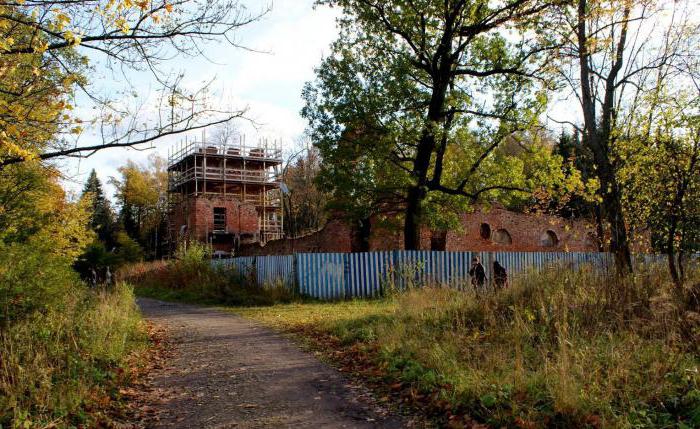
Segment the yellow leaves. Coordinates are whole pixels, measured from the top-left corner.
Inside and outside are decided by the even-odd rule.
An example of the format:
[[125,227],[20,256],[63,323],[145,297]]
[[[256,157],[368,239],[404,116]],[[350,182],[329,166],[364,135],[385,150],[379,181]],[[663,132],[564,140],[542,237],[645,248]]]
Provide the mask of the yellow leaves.
[[59,25],[64,26],[70,23],[71,22],[71,18],[65,13],[61,11],[59,11],[55,16],[56,21]]
[[49,46],[48,42],[44,41],[39,41],[34,47],[34,52],[40,54],[44,53],[48,48]]
[[166,3],[165,6],[164,6],[167,12],[170,13],[173,11],[173,7],[172,4],[168,3]]
[[4,39],[0,38],[0,50],[6,50],[4,51],[11,49],[14,44],[14,40],[12,37],[8,37]]
[[78,46],[81,42],[81,37],[75,34],[72,31],[68,30],[70,31],[65,31],[63,34],[64,39],[70,44],[73,46]]
[[130,28],[128,24],[128,23],[124,17],[120,17],[115,20],[115,26],[121,30],[125,35],[129,32]]
[[15,126],[12,131],[17,135],[14,135],[12,140],[7,138],[10,130],[7,130],[0,133],[0,148],[2,148],[2,155],[3,157],[7,156],[8,158],[13,157],[19,157],[23,159],[28,160],[36,158],[36,154],[28,149],[23,148],[12,141],[13,140],[20,136],[20,133]]
[[46,201],[55,207],[50,218],[50,222],[32,237],[32,241],[39,245],[43,243],[50,244],[50,248],[53,253],[74,260],[79,256],[87,245],[94,240],[95,234],[89,227],[90,212],[91,206],[89,199],[83,199],[76,202],[66,202],[63,192],[53,197],[56,201]]

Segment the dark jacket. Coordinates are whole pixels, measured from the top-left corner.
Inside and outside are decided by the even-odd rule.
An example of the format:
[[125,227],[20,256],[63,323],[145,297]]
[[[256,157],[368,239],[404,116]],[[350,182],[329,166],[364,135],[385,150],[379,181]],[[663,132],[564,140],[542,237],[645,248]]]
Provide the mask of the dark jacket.
[[472,278],[471,281],[473,286],[481,287],[484,285],[486,278],[484,267],[481,263],[476,263],[478,264],[470,269],[469,274]]
[[493,271],[493,279],[497,288],[508,288],[508,276],[505,267],[501,266],[498,262],[494,262]]

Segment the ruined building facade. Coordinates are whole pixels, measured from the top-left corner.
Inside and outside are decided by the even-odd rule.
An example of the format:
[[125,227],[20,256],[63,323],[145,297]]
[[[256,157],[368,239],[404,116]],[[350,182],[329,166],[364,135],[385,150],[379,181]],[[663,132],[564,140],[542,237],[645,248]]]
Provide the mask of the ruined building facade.
[[254,145],[247,145],[243,136],[237,142],[214,143],[193,141],[180,144],[170,152],[168,157],[169,201],[170,206],[168,223],[169,243],[171,251],[181,241],[194,240],[210,244],[215,252],[230,253],[244,243],[264,243],[282,238],[283,223],[280,187],[280,167],[283,159],[279,142],[263,140]]
[[[521,251],[560,252],[597,252],[600,248],[593,224],[580,220],[568,220],[545,214],[527,214],[510,211],[501,207],[482,208],[460,216],[460,226],[447,231],[432,230],[426,227],[422,228],[420,248],[426,250],[467,251]],[[403,250],[403,234],[399,221],[383,220],[376,218],[370,219],[370,226],[363,231],[339,217],[331,219],[321,230],[300,237],[270,241],[262,245],[257,243],[244,245],[240,248],[239,255],[263,255],[314,252],[345,252]]]

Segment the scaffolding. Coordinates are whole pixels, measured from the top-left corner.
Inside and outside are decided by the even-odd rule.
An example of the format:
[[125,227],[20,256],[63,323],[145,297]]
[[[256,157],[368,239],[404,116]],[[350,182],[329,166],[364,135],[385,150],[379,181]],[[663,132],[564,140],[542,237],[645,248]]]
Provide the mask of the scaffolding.
[[[168,150],[168,192],[171,211],[179,204],[186,203],[189,199],[213,197],[227,199],[234,199],[240,202],[254,205],[257,211],[259,229],[257,239],[262,243],[283,237],[283,223],[282,196],[280,191],[282,155],[281,141],[262,138],[257,140],[255,144],[248,144],[244,135],[233,141],[225,141],[221,142],[207,141],[204,132],[200,140],[183,141]],[[178,225],[174,225],[170,216],[170,242],[174,244],[179,238]]]

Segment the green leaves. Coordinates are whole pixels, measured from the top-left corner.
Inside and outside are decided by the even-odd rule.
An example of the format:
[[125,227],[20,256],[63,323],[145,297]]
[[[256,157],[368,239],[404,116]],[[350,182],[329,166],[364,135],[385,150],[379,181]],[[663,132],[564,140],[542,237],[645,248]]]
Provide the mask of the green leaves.
[[[536,72],[540,57],[536,40],[505,37],[503,31],[517,21],[521,32],[529,28],[523,18],[536,14],[540,4],[536,1],[514,2],[496,7],[487,1],[462,2],[421,0],[331,0],[318,3],[342,7],[344,14],[340,20],[341,36],[333,45],[333,53],[316,69],[316,80],[307,84],[303,93],[306,104],[301,114],[309,121],[309,130],[325,161],[321,178],[337,204],[360,217],[402,207],[409,189],[419,187],[428,192],[421,202],[423,209],[432,215],[446,208],[462,209],[474,200],[507,197],[506,187],[511,188],[515,182],[527,186],[525,175],[536,182],[538,175],[526,173],[517,157],[495,155],[494,149],[512,135],[533,128],[548,99],[529,77]],[[493,193],[483,189],[494,186]]]

